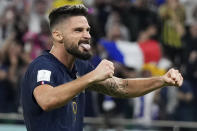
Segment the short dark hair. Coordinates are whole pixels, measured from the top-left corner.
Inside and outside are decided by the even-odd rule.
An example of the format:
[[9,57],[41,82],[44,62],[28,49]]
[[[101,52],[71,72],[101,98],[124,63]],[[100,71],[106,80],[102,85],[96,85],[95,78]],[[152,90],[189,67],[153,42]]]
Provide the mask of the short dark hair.
[[88,13],[88,10],[84,5],[80,4],[78,5],[68,5],[62,6],[51,11],[51,13],[49,15],[49,24],[50,28],[54,28],[52,27],[57,24],[64,19],[65,19],[71,16],[83,16],[87,17]]

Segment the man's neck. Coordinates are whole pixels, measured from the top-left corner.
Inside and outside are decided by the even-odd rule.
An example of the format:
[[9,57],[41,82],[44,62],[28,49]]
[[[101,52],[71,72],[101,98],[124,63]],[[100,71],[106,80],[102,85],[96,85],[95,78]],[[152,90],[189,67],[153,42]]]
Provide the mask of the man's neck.
[[75,59],[75,57],[68,53],[65,49],[61,47],[56,47],[54,45],[50,51],[51,55],[52,54],[62,63],[70,70],[72,70],[74,65]]

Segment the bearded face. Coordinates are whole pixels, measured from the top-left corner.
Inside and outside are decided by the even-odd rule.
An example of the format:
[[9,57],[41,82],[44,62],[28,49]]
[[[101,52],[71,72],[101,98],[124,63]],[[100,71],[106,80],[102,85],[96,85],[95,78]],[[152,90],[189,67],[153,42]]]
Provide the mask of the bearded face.
[[73,16],[66,20],[65,24],[64,22],[64,27],[62,33],[63,31],[63,42],[65,50],[70,54],[77,58],[85,60],[90,59],[92,55],[91,47],[90,42],[91,37],[89,33],[90,29],[90,27],[86,18],[87,17],[81,16]]

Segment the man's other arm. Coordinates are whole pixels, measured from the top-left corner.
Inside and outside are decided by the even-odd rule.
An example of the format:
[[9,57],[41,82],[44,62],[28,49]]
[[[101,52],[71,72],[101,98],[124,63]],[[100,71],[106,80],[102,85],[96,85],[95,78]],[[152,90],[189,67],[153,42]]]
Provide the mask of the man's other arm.
[[154,90],[161,88],[165,86],[181,86],[183,82],[183,78],[179,72],[179,71],[174,69],[170,69],[165,75],[157,77],[143,78],[127,79],[123,79],[115,77],[109,78],[104,81],[95,83],[88,88],[88,89],[92,90],[108,95],[121,98],[129,98],[141,96],[146,94]]

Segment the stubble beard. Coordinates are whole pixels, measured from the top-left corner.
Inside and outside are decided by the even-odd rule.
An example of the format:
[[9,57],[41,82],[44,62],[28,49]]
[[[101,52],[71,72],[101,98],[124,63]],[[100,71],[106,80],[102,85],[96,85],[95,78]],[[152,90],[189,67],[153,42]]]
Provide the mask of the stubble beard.
[[92,56],[92,52],[90,51],[85,51],[83,52],[78,49],[78,46],[71,46],[70,48],[66,48],[67,52],[74,56],[74,57],[84,60],[89,60]]

